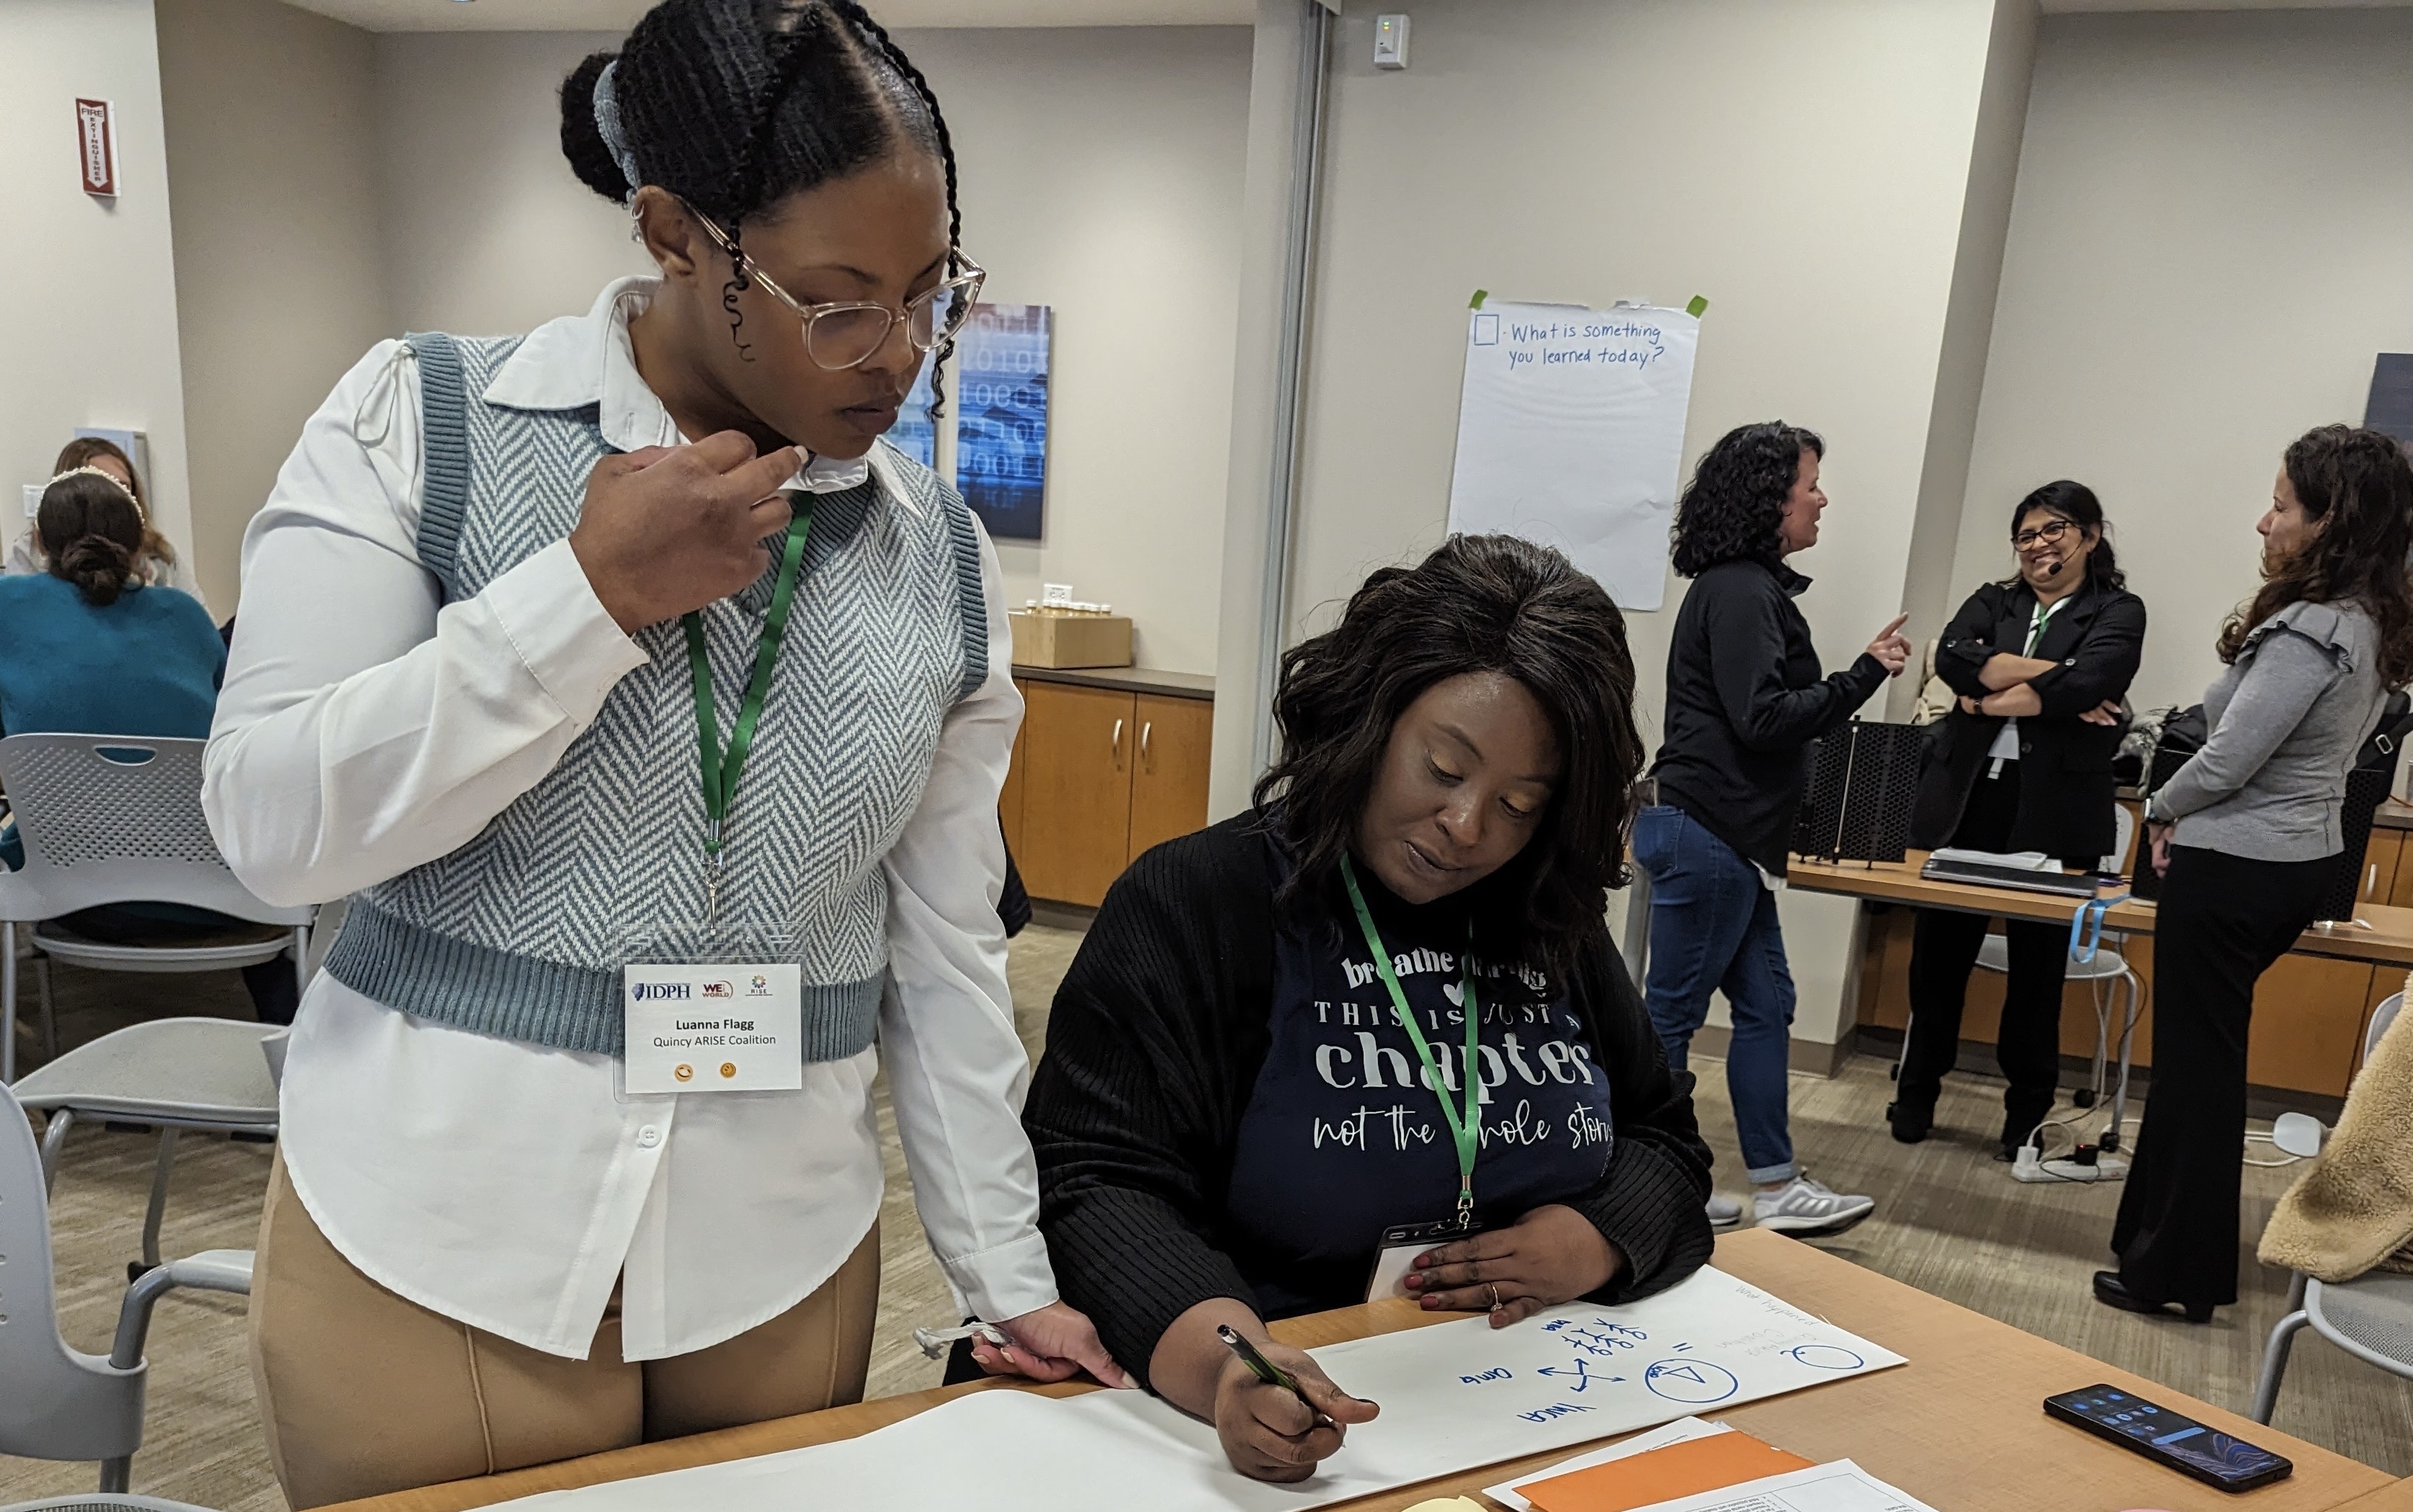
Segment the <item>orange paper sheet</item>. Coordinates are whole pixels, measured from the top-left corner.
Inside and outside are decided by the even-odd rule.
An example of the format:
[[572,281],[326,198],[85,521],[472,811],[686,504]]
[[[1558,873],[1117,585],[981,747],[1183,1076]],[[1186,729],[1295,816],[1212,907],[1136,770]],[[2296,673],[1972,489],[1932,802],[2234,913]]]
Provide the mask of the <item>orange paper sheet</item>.
[[1518,1490],[1541,1512],[1621,1512],[1812,1466],[1814,1462],[1774,1447],[1737,1430],[1674,1445],[1523,1486]]

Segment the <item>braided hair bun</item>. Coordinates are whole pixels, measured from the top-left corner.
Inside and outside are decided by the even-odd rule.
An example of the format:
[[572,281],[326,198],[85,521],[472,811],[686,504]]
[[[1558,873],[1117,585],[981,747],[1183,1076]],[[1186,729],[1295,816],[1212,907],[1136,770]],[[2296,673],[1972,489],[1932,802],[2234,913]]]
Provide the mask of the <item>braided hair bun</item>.
[[614,64],[611,90],[624,145],[642,183],[664,187],[734,234],[738,224],[783,197],[865,169],[904,147],[927,152],[943,161],[954,222],[955,170],[945,126],[928,83],[895,41],[856,0],[663,0],[641,19],[618,53],[598,52],[582,61],[561,88],[563,152],[583,182],[614,201],[625,201],[635,189],[598,123],[597,87],[605,67]]
[[615,201],[624,201],[632,191],[615,156],[602,140],[595,113],[595,91],[604,67],[615,60],[614,52],[597,52],[583,60],[565,81],[561,90],[561,142],[564,154],[581,181],[596,192]]

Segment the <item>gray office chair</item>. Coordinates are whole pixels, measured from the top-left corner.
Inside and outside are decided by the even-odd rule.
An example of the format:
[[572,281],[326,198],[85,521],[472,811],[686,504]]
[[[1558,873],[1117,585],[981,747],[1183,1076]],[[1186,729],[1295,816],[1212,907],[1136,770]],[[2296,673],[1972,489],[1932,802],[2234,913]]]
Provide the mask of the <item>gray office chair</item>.
[[[164,972],[235,970],[291,955],[298,979],[306,985],[311,907],[274,908],[249,893],[228,868],[207,827],[200,804],[203,740],[48,734],[0,738],[0,777],[16,816],[26,864],[20,872],[0,871],[0,925],[34,924],[32,947],[43,956],[97,970]],[[256,926],[221,940],[176,945],[120,945],[84,939],[52,921],[84,908],[138,901],[182,904],[223,913]],[[0,949],[0,1082],[14,1082],[19,953]],[[57,1052],[46,978],[43,1003],[46,1055]]]
[[158,1144],[140,1261],[128,1265],[129,1281],[161,1263],[159,1239],[178,1136],[185,1129],[272,1140],[278,1130],[278,1075],[287,1030],[241,1020],[181,1017],[138,1023],[78,1047],[22,1077],[12,1090],[22,1106],[50,1115],[40,1152],[45,1191],[53,1185],[67,1134],[78,1121],[100,1119],[157,1129]]
[[105,1493],[91,1493],[12,1504],[0,1507],[0,1512],[119,1512],[123,1508],[134,1512],[212,1512],[196,1505],[155,1498]]
[[0,1254],[8,1262],[0,1271],[0,1453],[49,1460],[101,1461],[100,1490],[122,1493],[128,1486],[131,1458],[141,1441],[147,1366],[142,1349],[153,1310],[160,1295],[179,1286],[241,1294],[249,1292],[252,1256],[246,1252],[208,1252],[150,1270],[126,1292],[111,1352],[106,1358],[78,1352],[66,1343],[57,1327],[50,1227],[40,1161],[25,1114],[9,1089],[0,1085]]
[[[2413,1275],[2374,1270],[2344,1282],[2330,1284],[2298,1272],[2291,1281],[2288,1313],[2276,1324],[2269,1339],[2251,1412],[2256,1422],[2270,1424],[2289,1358],[2294,1336],[2307,1326],[2355,1358],[2401,1377],[2413,1380]],[[2330,1131],[2309,1115],[2290,1113],[2274,1121],[2273,1143],[2287,1153],[2307,1157],[2317,1155]],[[2363,1047],[2366,1062],[2403,1008],[2403,992],[2384,1000],[2375,1011]]]

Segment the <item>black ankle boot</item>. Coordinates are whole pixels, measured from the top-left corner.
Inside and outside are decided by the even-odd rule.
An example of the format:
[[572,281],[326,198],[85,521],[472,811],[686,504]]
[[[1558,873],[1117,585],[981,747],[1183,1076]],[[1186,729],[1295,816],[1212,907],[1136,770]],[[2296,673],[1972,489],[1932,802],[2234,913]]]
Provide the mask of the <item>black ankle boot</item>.
[[[2125,1311],[2151,1315],[2166,1315],[2169,1303],[2150,1300],[2130,1290],[2119,1273],[2113,1270],[2098,1270],[2093,1275],[2093,1294],[2099,1302]],[[2199,1325],[2210,1322],[2213,1312],[2213,1304],[2184,1304],[2183,1311],[2187,1323]]]
[[1933,1119],[1933,1102],[1917,1103],[1906,1098],[1899,1098],[1886,1110],[1893,1139],[1900,1143],[1916,1144],[1923,1141],[1932,1130]]

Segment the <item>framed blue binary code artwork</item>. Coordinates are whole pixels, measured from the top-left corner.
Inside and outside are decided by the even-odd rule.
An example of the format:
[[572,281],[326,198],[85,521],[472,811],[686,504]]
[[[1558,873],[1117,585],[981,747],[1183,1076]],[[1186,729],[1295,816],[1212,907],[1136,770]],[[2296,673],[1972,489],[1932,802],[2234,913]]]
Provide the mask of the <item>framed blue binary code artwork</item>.
[[953,369],[956,392],[956,471],[958,490],[995,538],[1035,541],[1041,538],[1044,514],[1052,312],[1047,305],[980,304],[961,334]]
[[936,361],[925,358],[887,439],[909,457],[926,467],[936,467],[936,427],[930,417]]

